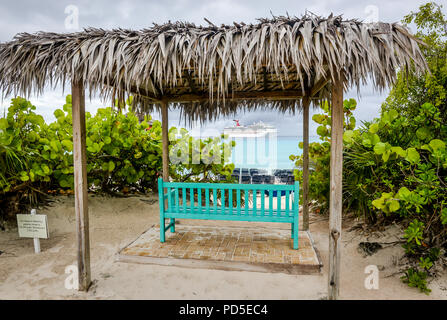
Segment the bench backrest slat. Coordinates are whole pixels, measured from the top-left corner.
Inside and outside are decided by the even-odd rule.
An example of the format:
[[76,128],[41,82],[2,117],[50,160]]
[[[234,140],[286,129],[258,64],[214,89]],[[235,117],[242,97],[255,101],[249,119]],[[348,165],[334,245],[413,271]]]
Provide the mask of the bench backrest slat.
[[237,215],[241,215],[241,190],[239,189],[237,189]]
[[172,211],[172,194],[171,190],[172,191],[170,187],[167,188],[168,200],[168,208],[166,208],[170,211]]
[[232,214],[233,212],[233,190],[228,190],[228,199],[229,207],[228,205],[229,211],[229,213]]
[[194,210],[194,188],[191,187],[190,190],[190,208],[191,212],[194,212],[195,208]]
[[206,211],[209,215],[210,211],[210,202],[209,189],[206,189],[205,192],[205,199],[206,207]]
[[179,211],[180,204],[179,201],[179,190],[177,187],[175,190],[175,195],[174,199],[175,205],[175,210],[178,211]]
[[279,216],[280,214],[281,216],[281,205],[282,195],[282,191],[277,191],[277,208],[276,208]]
[[223,189],[221,189],[221,213],[224,214],[225,214],[225,190]]
[[185,214],[187,210],[186,209],[187,204],[186,197],[186,188],[182,188],[182,201],[183,211]]
[[213,213],[217,213],[217,199],[218,201],[217,193],[217,189],[213,189],[213,209],[214,209]]
[[261,195],[261,206],[260,211],[262,216],[266,215],[265,214],[265,194],[264,190],[262,190],[260,191]]
[[256,216],[257,214],[257,190],[255,189],[252,190],[253,207],[253,215]]
[[249,203],[250,198],[249,197],[249,190],[246,189],[244,195],[245,193],[245,197],[244,202],[245,200],[244,207],[244,211],[245,215],[248,215]]
[[200,209],[202,208],[202,190],[201,188],[197,188],[198,201],[197,205],[198,204],[197,206],[199,210],[200,213]]

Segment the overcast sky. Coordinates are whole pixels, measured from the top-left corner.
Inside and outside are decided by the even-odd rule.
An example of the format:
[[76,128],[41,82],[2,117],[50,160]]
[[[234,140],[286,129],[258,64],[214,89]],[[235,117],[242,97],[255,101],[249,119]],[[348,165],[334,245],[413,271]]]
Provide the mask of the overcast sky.
[[[64,32],[79,31],[86,27],[142,29],[156,23],[181,20],[206,25],[204,17],[216,24],[230,24],[234,21],[255,22],[257,18],[287,14],[300,16],[307,10],[319,15],[326,16],[332,13],[343,14],[344,18],[357,18],[365,21],[378,20],[385,22],[398,22],[405,15],[412,11],[416,11],[421,4],[428,2],[428,0],[382,0],[378,1],[350,0],[244,0],[222,0],[218,1],[204,0],[125,0],[118,1],[106,0],[60,1],[50,0],[6,1],[2,0],[0,4],[0,42],[10,41],[16,33],[41,31]],[[278,126],[280,135],[291,136],[300,135],[302,128],[300,115],[283,115],[272,112],[258,112],[237,115],[244,125],[260,120]],[[379,93],[373,91],[371,87],[367,86],[361,88],[359,97],[356,89],[346,93],[344,98],[355,98],[358,102],[356,114],[357,120],[370,120],[378,115],[380,106],[389,92]],[[31,96],[30,99],[37,108],[37,112],[41,114],[49,121],[54,121],[53,112],[64,104],[64,94],[60,88],[46,90],[45,94],[39,97]],[[207,128],[222,130],[224,126],[232,125],[232,119],[220,119],[213,124],[205,124]],[[87,111],[95,112],[97,108],[105,105],[98,99],[86,100]],[[170,125],[179,125],[179,114],[170,112]],[[73,30],[76,26],[75,21],[71,19],[78,10],[78,30]],[[2,117],[4,108],[9,105],[8,99],[0,103]],[[317,127],[311,125],[311,136]],[[160,118],[155,113],[153,118]]]

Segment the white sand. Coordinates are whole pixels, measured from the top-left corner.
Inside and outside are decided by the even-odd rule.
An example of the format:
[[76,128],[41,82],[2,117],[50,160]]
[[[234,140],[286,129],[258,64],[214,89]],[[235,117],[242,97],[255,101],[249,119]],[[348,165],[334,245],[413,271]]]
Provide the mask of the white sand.
[[[75,223],[73,198],[56,197],[53,206],[38,212],[49,215],[50,239],[41,241],[42,253],[38,255],[33,254],[33,239],[19,238],[16,229],[0,232],[0,277],[0,299],[271,299],[320,299],[325,297],[327,292],[327,278],[328,228],[327,219],[311,216],[311,232],[324,264],[322,275],[290,275],[278,273],[263,273],[179,268],[114,262],[114,255],[121,249],[158,221],[158,205],[156,196],[123,198],[90,197],[91,264],[94,283],[88,294],[65,289],[65,267],[76,263]],[[341,294],[341,299],[447,299],[447,278],[445,274],[432,281],[429,286],[433,292],[428,296],[401,283],[399,274],[391,275],[400,269],[393,264],[404,254],[400,245],[387,247],[366,258],[357,252],[358,243],[367,239],[356,232],[343,232]],[[372,264],[380,266],[379,290],[368,290],[364,288],[365,267]],[[393,226],[384,232],[380,239],[371,235],[368,240],[388,242],[393,241],[402,233]],[[352,226],[353,221],[345,223],[344,230]]]

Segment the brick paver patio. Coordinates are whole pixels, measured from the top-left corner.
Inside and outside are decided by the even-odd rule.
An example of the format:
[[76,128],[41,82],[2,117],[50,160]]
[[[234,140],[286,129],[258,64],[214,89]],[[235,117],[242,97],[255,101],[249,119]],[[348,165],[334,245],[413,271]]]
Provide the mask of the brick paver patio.
[[196,225],[176,225],[176,233],[167,232],[166,243],[159,243],[159,226],[153,226],[132,243],[120,251],[117,261],[170,265],[189,267],[268,272],[281,272],[297,274],[319,272],[321,267],[319,258],[308,233],[301,231],[299,235],[299,250],[293,250],[290,235],[290,230],[254,227],[216,226]]

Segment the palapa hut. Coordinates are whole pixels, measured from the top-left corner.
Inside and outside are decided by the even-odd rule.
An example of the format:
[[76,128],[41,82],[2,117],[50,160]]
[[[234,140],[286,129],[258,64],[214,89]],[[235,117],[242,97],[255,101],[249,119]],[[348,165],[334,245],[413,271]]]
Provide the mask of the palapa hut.
[[40,32],[35,34],[20,33],[11,42],[0,44],[0,88],[4,94],[41,94],[45,87],[72,84],[75,189],[78,243],[78,262],[80,290],[87,290],[90,284],[89,238],[86,172],[84,87],[92,94],[99,92],[106,99],[124,99],[125,95],[134,95],[133,106],[136,111],[145,112],[161,110],[163,127],[163,179],[168,180],[168,109],[180,109],[184,119],[205,121],[233,114],[241,110],[255,110],[259,108],[268,108],[284,112],[302,111],[304,115],[304,171],[303,194],[304,228],[308,228],[308,148],[309,106],[325,100],[332,104],[330,215],[329,245],[330,251],[328,284],[329,298],[337,298],[339,287],[342,184],[343,92],[354,86],[358,87],[370,80],[378,91],[393,84],[398,69],[425,72],[426,64],[418,46],[421,42],[404,27],[396,23],[363,23],[357,20],[343,20],[341,16],[320,17],[308,14],[301,17],[274,17],[270,19],[261,19],[255,24],[238,23],[217,26],[205,19],[209,26],[198,26],[186,22],[168,23],[137,31],[119,29],[110,31],[90,28],[80,32],[65,34]]

